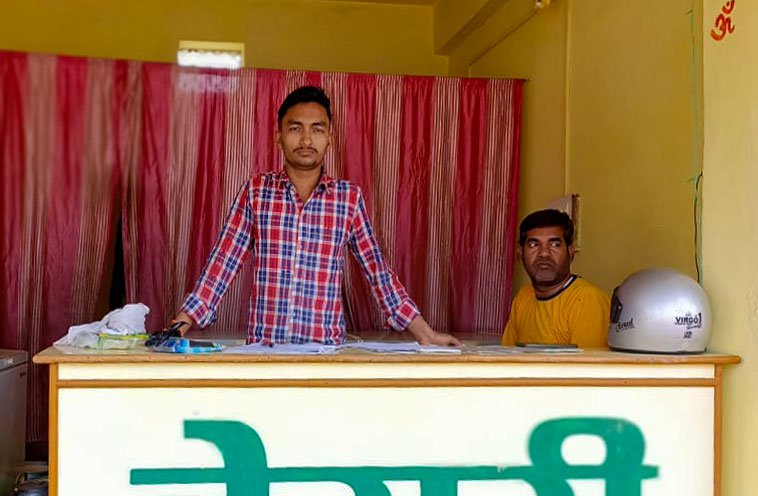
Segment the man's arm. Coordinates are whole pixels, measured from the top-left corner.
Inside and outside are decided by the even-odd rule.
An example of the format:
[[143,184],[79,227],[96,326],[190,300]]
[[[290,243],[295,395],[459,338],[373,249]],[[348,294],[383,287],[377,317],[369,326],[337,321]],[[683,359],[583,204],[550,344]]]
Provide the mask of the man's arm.
[[507,323],[502,337],[501,344],[504,346],[514,346],[517,341],[516,325],[515,304],[511,306],[511,309],[509,319]]
[[399,331],[407,329],[420,344],[449,345],[462,345],[457,339],[450,335],[433,330],[422,317],[417,307],[384,259],[373,233],[373,229],[367,214],[362,196],[359,190],[356,211],[351,223],[350,230],[349,248],[359,262],[364,273],[372,289],[372,294],[386,315],[391,326]]
[[172,321],[172,324],[181,323],[185,324],[178,329],[182,336],[194,325],[194,321],[185,311],[180,311],[175,317]]
[[188,295],[174,321],[182,321],[190,324],[180,327],[183,335],[195,322],[203,328],[216,320],[215,313],[229,286],[240,269],[252,246],[253,215],[249,197],[251,186],[250,179],[243,184],[228,213],[220,234],[213,248],[203,271],[192,292]]

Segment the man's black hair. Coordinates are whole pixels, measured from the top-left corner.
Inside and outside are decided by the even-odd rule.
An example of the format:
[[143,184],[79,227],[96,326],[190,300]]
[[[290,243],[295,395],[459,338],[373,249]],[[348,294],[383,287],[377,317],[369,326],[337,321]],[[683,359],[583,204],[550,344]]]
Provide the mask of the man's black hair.
[[314,86],[302,86],[289,93],[280,106],[278,112],[278,127],[281,129],[283,119],[289,109],[297,104],[306,103],[316,103],[322,106],[326,112],[330,123],[332,119],[330,100],[322,88]]
[[526,216],[522,221],[519,228],[519,244],[523,247],[526,241],[527,232],[535,228],[552,227],[561,227],[563,230],[563,235],[564,241],[567,246],[571,245],[573,241],[574,231],[574,225],[569,215],[564,212],[553,209],[544,209],[532,213]]

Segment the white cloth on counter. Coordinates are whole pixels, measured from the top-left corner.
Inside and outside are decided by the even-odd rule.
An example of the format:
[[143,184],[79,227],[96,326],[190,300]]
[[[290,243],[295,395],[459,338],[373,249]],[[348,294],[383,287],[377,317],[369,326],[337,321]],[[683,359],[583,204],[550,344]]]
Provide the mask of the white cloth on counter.
[[119,335],[146,334],[145,319],[150,309],[140,302],[136,304],[128,304],[122,308],[111,311],[100,321],[69,327],[68,333],[53,344],[60,346],[72,346],[85,348],[97,346],[100,333]]

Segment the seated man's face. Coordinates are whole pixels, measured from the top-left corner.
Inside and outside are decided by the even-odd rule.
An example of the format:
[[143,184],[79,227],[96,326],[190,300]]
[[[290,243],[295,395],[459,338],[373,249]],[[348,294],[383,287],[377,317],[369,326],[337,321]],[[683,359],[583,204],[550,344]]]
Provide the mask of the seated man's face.
[[567,246],[564,240],[563,228],[559,226],[536,228],[527,232],[525,242],[521,250],[521,261],[534,286],[548,287],[562,283],[570,274],[570,266],[573,255],[573,246]]

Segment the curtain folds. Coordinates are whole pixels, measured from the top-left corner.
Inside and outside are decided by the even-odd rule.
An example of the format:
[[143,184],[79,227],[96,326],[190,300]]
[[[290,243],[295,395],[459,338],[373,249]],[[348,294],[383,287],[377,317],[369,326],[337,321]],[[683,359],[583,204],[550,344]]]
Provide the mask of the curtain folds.
[[[148,329],[159,329],[174,313],[200,273],[230,203],[242,182],[250,175],[282,168],[282,157],[274,142],[277,107],[288,92],[304,83],[323,86],[332,99],[334,142],[324,162],[327,174],[357,182],[363,190],[378,239],[390,263],[432,326],[439,330],[473,332],[491,338],[499,336],[508,316],[515,245],[522,81],[244,69],[236,71],[189,69],[172,65],[0,52],[0,173],[2,180],[0,296],[0,346],[38,352],[64,333],[69,325],[100,319],[106,309],[117,225],[122,227],[127,302],[143,302],[149,306]],[[358,333],[382,329],[384,322],[358,266],[351,260],[347,264],[344,293],[349,332]],[[207,332],[212,336],[244,336],[250,284],[246,265],[221,306],[218,322]],[[34,366],[30,375],[30,412],[46,412],[46,370]],[[29,440],[46,438],[46,414],[30,416]]]
[[[0,53],[0,154],[3,195],[1,252],[3,260],[0,285],[3,289],[0,303],[0,347],[27,350],[32,356],[64,334],[70,324],[96,320],[107,310],[120,186],[119,137],[121,122],[119,98],[124,88],[117,80],[117,63],[112,61],[9,53]],[[31,441],[47,438],[47,368],[30,365],[28,405],[29,414],[28,433]]]

